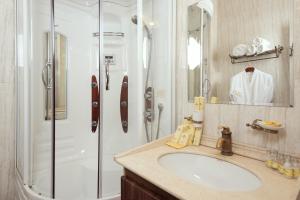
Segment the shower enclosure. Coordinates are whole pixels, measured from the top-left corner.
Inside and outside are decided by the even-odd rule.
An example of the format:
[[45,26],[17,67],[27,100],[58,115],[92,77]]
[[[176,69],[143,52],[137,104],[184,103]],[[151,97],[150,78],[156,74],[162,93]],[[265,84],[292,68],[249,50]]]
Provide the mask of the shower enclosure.
[[17,113],[17,182],[19,199],[46,199],[80,200],[87,199],[119,199],[122,170],[113,160],[114,155],[171,133],[174,129],[173,100],[174,93],[172,87],[174,49],[173,45],[174,33],[175,1],[170,0],[17,0],[16,56],[17,68]]

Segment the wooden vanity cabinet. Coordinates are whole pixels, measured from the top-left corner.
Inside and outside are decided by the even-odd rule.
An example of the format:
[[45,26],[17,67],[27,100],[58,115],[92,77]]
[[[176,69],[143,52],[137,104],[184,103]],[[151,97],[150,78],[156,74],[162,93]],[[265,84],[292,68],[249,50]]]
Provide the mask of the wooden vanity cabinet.
[[121,200],[179,200],[179,199],[175,197],[161,189],[149,182],[137,175],[130,171],[126,169],[125,168],[125,172],[121,179]]

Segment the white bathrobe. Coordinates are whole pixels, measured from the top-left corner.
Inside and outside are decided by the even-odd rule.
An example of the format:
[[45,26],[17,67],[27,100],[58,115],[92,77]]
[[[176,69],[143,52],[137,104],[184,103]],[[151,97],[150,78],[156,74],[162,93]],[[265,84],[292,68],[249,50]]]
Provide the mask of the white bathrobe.
[[273,96],[274,90],[273,79],[272,75],[266,73],[256,69],[253,73],[251,72],[247,72],[243,71],[234,76],[231,80],[230,97],[231,103],[236,104],[260,105],[272,105]]

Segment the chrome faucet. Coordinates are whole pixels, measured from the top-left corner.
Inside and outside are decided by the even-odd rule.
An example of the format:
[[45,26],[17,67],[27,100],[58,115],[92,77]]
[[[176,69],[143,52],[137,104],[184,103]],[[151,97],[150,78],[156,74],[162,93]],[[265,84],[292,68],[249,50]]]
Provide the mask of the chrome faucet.
[[230,128],[225,126],[219,126],[219,129],[223,129],[222,132],[222,137],[218,139],[216,146],[217,148],[221,150],[221,154],[227,156],[231,156],[233,155],[232,146],[232,136],[231,138],[232,132],[231,133]]

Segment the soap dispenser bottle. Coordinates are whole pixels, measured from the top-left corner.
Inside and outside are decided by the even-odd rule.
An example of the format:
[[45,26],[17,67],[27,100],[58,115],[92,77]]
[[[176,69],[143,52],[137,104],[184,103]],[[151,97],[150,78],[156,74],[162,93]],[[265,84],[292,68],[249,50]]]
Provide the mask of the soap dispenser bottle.
[[231,133],[230,128],[225,126],[220,126],[219,129],[222,129],[221,134],[222,132],[222,137],[218,139],[217,144],[217,148],[221,150],[221,154],[227,156],[231,156],[233,155],[232,148],[232,136],[231,138],[232,132]]

